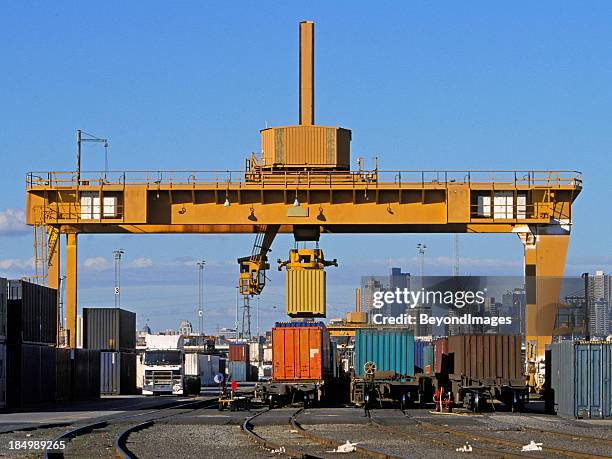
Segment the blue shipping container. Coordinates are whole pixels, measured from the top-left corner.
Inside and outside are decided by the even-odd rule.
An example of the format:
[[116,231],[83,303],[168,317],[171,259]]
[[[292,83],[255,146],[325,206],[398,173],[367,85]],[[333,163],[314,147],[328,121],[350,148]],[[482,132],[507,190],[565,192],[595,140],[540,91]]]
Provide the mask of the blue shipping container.
[[612,418],[612,343],[563,341],[563,342],[551,344],[551,386],[558,409],[558,414],[582,418]]
[[394,371],[398,374],[406,376],[413,376],[415,363],[414,340],[412,333],[408,330],[397,329],[397,330],[358,329],[356,332],[355,343],[355,373],[358,375],[364,375],[364,366],[366,362],[374,362],[378,371]]
[[229,375],[233,381],[250,381],[250,365],[248,362],[232,361],[228,361],[228,369]]
[[433,348],[431,342],[426,341],[414,340],[414,362],[415,368],[420,369],[424,374],[426,365],[432,365],[433,361]]

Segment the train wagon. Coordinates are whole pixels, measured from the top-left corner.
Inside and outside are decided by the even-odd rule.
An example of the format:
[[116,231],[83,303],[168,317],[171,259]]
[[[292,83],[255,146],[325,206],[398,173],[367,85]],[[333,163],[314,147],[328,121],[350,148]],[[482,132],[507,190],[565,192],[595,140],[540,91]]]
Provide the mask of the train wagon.
[[435,397],[436,410],[450,410],[453,406],[463,407],[473,411],[481,411],[497,403],[503,403],[515,411],[520,410],[528,398],[528,388],[525,383],[521,358],[521,335],[461,335],[434,342],[435,355],[434,360],[436,392]]
[[411,405],[427,403],[433,401],[433,387],[431,378],[419,373],[415,375],[415,344],[413,335],[410,330],[398,328],[380,329],[364,329],[356,330],[355,343],[354,372],[351,378],[350,389],[350,398],[352,403],[359,406],[367,404],[374,406],[400,406],[402,409]]

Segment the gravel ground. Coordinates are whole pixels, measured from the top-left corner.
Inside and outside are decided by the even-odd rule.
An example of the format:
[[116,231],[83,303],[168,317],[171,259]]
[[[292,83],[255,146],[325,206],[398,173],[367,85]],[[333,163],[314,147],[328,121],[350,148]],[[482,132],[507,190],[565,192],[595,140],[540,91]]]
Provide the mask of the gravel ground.
[[250,441],[238,426],[218,425],[181,425],[157,424],[147,429],[131,434],[128,439],[127,447],[140,458],[201,458],[230,459],[245,458],[254,459],[274,457],[279,457],[278,454],[274,455],[267,452]]
[[[373,426],[366,426],[360,425],[357,430],[355,424],[313,425],[302,425],[304,428],[322,436],[344,442],[348,440],[352,442],[357,442],[359,446],[406,458],[423,459],[440,458],[442,454],[444,459],[465,457],[465,453],[459,453],[450,448],[442,449],[431,442],[428,437],[423,435],[420,431],[412,432],[419,440],[412,440],[404,436],[391,434]],[[470,457],[477,458],[484,457],[470,452]],[[392,427],[396,429],[397,425]]]
[[41,457],[41,450],[36,450],[32,449],[28,450],[11,450],[9,442],[12,440],[15,441],[49,441],[56,438],[71,428],[72,427],[55,427],[53,428],[40,429],[24,431],[18,431],[0,434],[0,457],[19,458],[37,458]]

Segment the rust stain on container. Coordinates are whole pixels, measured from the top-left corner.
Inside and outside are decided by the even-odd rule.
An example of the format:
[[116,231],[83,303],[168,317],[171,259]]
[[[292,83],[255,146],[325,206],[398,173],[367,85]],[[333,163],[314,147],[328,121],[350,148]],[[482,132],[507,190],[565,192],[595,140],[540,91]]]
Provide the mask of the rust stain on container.
[[291,317],[325,317],[326,313],[326,274],[324,270],[314,269],[306,269],[302,270],[287,270],[286,277],[286,313]]
[[293,381],[300,380],[307,381],[322,380],[329,376],[331,370],[330,355],[330,340],[328,330],[323,326],[284,326],[272,328],[273,361],[273,381]]

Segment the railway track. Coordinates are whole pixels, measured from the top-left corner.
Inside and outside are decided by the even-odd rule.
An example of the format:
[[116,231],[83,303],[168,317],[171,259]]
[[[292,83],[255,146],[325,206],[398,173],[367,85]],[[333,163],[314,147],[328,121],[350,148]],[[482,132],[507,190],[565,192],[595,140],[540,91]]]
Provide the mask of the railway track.
[[[66,449],[47,449],[43,450],[43,457],[46,459],[59,458],[70,455],[70,442],[76,438],[82,437],[97,431],[128,422],[136,418],[147,419],[142,422],[131,425],[125,429],[121,429],[114,441],[114,452],[117,457],[126,458],[136,457],[125,446],[128,436],[132,432],[146,428],[163,419],[174,416],[182,415],[201,408],[212,406],[216,403],[216,398],[210,399],[197,400],[181,403],[173,403],[141,413],[116,416],[90,423],[79,425],[74,428],[63,433],[54,439],[50,444],[58,444],[63,441]],[[173,411],[180,410],[180,412]]]
[[[535,433],[548,436],[551,435],[567,439],[572,441],[587,442],[598,442],[612,447],[612,439],[605,438],[574,433],[563,432],[556,430],[544,429],[544,428],[521,425],[519,428],[523,431]],[[499,420],[487,415],[488,418],[505,424],[509,426],[514,426],[512,423]]]
[[[494,447],[506,447],[519,452],[524,445],[524,441],[518,441],[496,436],[486,435],[476,432],[468,432],[464,430],[460,430],[446,425],[439,425],[412,418],[404,413],[409,418],[419,425],[421,428],[437,434],[450,435],[455,437],[490,445]],[[590,452],[573,450],[564,448],[542,445],[542,452],[557,456],[567,457],[581,459],[610,459],[609,455],[600,455]],[[519,453],[508,453],[504,452],[504,457],[509,457],[505,454],[511,454],[514,456],[526,456]],[[602,441],[602,439],[591,437],[587,440],[585,436],[585,441]],[[548,431],[540,429],[533,430],[548,434]],[[567,434],[562,434],[573,438],[578,436]],[[485,451],[489,448],[478,447]],[[549,432],[552,434],[559,434],[559,432]]]
[[[397,435],[417,443],[430,442],[448,449],[451,451],[456,451],[466,446],[466,442],[453,440],[447,436],[441,437],[437,435],[424,435],[422,431],[418,432],[409,432],[397,426],[393,426],[386,424],[379,419],[370,415],[370,421],[372,425],[385,432],[392,435]],[[472,446],[472,452],[487,457],[516,458],[532,457],[518,452],[517,453],[507,450],[500,450],[498,447],[492,448],[481,446]]]
[[[325,457],[325,452],[318,452],[307,451],[307,448],[301,445],[288,445],[286,441],[282,443],[277,440],[273,441],[255,432],[253,421],[257,418],[273,410],[267,408],[246,419],[242,425],[242,430],[248,435],[251,440],[268,450],[278,454],[283,454],[289,457],[298,458],[320,459]],[[300,408],[291,415],[288,420],[289,424],[292,428],[292,432],[306,439],[323,446],[335,449],[342,445],[342,443],[332,439],[316,434],[310,430],[304,429],[301,424],[297,421],[297,417],[303,412],[303,408]],[[395,459],[400,457],[358,445],[354,445],[355,452],[364,457],[371,457],[379,459]]]

